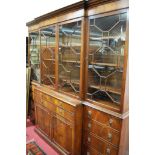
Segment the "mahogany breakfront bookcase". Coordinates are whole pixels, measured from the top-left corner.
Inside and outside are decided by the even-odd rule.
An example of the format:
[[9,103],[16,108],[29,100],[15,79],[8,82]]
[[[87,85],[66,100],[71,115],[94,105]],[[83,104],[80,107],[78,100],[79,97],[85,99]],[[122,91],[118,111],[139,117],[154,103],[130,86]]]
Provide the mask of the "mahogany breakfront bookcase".
[[128,113],[128,8],[128,0],[91,0],[87,1],[82,1],[49,13],[34,19],[33,21],[27,23],[29,34],[29,64],[32,68],[31,87],[31,115],[35,114],[36,132],[41,136],[61,154],[80,155],[128,155],[128,122],[129,118]]

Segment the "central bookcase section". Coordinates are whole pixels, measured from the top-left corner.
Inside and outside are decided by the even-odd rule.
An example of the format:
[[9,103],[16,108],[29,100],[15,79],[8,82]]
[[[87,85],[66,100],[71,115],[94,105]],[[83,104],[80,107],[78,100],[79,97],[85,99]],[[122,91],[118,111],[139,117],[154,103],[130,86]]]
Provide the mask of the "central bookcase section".
[[75,21],[77,22],[73,22],[65,24],[59,26],[59,90],[65,92],[70,93],[68,94],[79,96],[79,92],[80,76],[80,62],[81,44],[81,21]]

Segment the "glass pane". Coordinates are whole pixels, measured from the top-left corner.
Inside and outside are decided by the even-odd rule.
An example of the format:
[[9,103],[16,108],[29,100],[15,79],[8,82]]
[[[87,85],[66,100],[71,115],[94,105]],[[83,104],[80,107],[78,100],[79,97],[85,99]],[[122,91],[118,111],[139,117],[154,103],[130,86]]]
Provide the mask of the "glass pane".
[[116,105],[116,106],[120,104],[121,92],[122,75],[123,71],[124,57],[124,53],[126,26],[127,15],[128,14],[124,13],[123,14],[119,14],[111,16],[104,17],[93,19],[90,20],[89,44],[88,75],[88,90],[87,97],[98,102]]
[[40,48],[40,43],[39,32],[33,32],[29,34],[30,40],[29,38],[30,44],[29,42],[30,48],[30,59],[32,71],[31,76],[32,74],[32,80],[36,80],[36,81],[40,82],[40,58],[39,51],[40,53],[39,49],[40,50],[39,46]]
[[80,70],[80,60],[81,42],[81,21],[77,21],[79,22],[75,22],[63,25],[60,26],[59,35],[59,89],[63,91],[68,92],[75,95],[78,95],[79,91]]
[[53,86],[55,85],[55,44],[56,46],[55,39],[55,26],[50,26],[50,27],[42,29],[41,32],[41,83],[46,85]]

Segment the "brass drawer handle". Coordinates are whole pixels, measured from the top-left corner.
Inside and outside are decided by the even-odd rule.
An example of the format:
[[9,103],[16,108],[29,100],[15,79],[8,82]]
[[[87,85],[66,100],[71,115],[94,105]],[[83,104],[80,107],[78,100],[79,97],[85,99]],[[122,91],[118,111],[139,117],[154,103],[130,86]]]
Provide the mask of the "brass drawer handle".
[[107,147],[106,151],[106,155],[110,155],[110,151],[111,152],[109,147],[108,149]]
[[110,133],[108,133],[108,138],[111,142],[112,138],[112,134]]
[[90,152],[87,152],[87,155],[90,155]]
[[91,123],[88,123],[88,128],[91,128]]
[[61,109],[58,110],[60,111],[58,112],[63,113],[63,110]]
[[91,116],[92,112],[90,111],[88,111],[88,116]]
[[90,136],[89,138],[88,136],[88,142],[92,141],[91,140]]
[[113,119],[109,119],[109,125],[111,126],[113,122]]

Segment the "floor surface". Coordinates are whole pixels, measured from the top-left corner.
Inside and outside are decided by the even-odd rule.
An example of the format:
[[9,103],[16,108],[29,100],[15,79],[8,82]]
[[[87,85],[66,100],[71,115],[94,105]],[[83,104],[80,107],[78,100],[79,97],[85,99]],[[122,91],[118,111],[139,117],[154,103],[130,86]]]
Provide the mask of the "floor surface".
[[26,136],[26,142],[32,141],[34,140],[40,147],[47,155],[59,155],[56,151],[43,140],[34,130],[35,127],[31,122],[27,121]]

